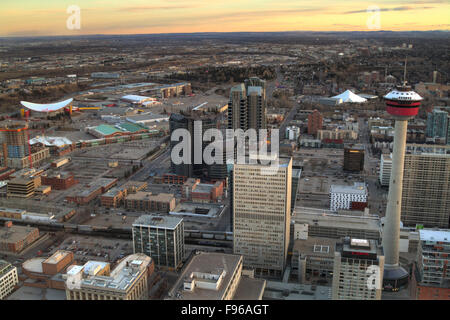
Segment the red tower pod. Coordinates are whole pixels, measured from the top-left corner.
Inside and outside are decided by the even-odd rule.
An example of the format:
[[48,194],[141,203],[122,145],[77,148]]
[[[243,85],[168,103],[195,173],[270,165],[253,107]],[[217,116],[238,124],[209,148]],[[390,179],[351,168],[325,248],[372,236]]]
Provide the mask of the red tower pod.
[[411,90],[411,86],[403,85],[402,86],[398,86],[392,91],[387,94],[384,98],[386,102],[387,112],[393,116],[397,120],[408,120],[416,116],[418,112],[422,99],[420,95],[415,92]]

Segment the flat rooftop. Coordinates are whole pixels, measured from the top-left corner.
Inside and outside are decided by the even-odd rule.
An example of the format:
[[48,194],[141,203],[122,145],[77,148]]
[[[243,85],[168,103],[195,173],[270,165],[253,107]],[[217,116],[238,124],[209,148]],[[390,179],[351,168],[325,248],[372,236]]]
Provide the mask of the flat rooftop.
[[[235,274],[242,258],[240,255],[206,252],[200,252],[192,257],[186,266],[184,270],[170,292],[173,298],[178,297],[175,295],[180,294],[182,300],[221,300],[232,278]],[[215,290],[204,289],[196,287],[193,291],[187,291],[183,289],[184,285],[184,280],[194,272],[207,273],[214,273],[220,272],[224,269],[226,273],[217,291]]]
[[295,207],[292,219],[293,223],[306,223],[310,225],[314,225],[324,227],[334,228],[357,229],[365,231],[380,231],[380,219],[376,216],[352,216],[332,213],[328,210],[323,210],[312,208],[307,208]]
[[296,252],[297,251],[305,255],[310,255],[326,257],[334,257],[335,248],[338,241],[337,239],[326,238],[320,237],[309,237],[305,240],[295,240],[294,242],[293,251]]
[[275,281],[267,281],[266,287],[264,293],[264,299],[267,300],[332,300],[332,287],[310,285],[293,283],[287,283]]
[[181,202],[176,206],[174,210],[169,213],[171,215],[179,215],[197,217],[216,217],[223,209],[225,205],[214,203],[207,203],[185,202]]
[[419,230],[420,239],[421,241],[442,242],[450,243],[450,230],[438,230],[423,229]]
[[133,228],[135,226],[141,226],[148,227],[148,226],[167,229],[175,229],[183,220],[184,219],[172,216],[164,216],[164,217],[156,215],[142,215],[135,220],[133,224]]
[[56,264],[63,259],[68,255],[72,253],[69,251],[58,250],[51,256],[44,261],[44,263],[49,264]]
[[331,185],[330,188],[330,193],[344,193],[359,194],[363,195],[367,194],[367,188],[364,183],[354,183],[354,185],[353,186],[343,185]]
[[174,197],[174,195],[173,194],[165,193],[160,193],[156,195],[155,195],[150,192],[139,191],[135,193],[128,195],[126,199],[129,200],[148,200],[160,202],[167,202],[171,201]]
[[1,227],[0,230],[0,242],[4,242],[15,243],[21,241],[32,232],[38,229],[36,228],[25,226],[12,225],[11,227]]

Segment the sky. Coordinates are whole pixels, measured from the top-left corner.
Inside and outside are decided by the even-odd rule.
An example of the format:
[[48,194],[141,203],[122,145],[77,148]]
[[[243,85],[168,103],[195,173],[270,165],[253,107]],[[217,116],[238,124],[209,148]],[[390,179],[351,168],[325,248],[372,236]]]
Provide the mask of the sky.
[[[0,36],[84,35],[91,34],[134,34],[167,33],[272,31],[366,31],[389,30],[396,31],[429,30],[450,30],[450,0],[379,0],[369,1],[351,0],[347,1],[337,0],[209,0],[0,0]],[[75,10],[67,10],[74,6]]]

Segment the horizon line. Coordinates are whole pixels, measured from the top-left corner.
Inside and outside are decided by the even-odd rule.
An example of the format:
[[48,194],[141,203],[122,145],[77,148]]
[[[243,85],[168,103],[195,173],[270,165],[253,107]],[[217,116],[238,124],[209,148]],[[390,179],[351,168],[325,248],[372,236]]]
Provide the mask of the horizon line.
[[235,31],[227,32],[215,31],[193,32],[188,32],[152,33],[136,33],[110,34],[106,33],[90,34],[83,34],[71,35],[69,34],[53,35],[0,35],[0,38],[24,38],[67,37],[75,37],[98,36],[117,36],[158,35],[185,35],[208,34],[228,34],[251,33],[260,33],[258,34],[267,33],[326,33],[366,33],[389,32],[395,33],[418,32],[450,32],[450,29],[430,29],[428,30],[399,30],[397,31],[391,30],[331,30],[327,31],[323,30],[320,31],[316,30],[297,30],[275,31]]

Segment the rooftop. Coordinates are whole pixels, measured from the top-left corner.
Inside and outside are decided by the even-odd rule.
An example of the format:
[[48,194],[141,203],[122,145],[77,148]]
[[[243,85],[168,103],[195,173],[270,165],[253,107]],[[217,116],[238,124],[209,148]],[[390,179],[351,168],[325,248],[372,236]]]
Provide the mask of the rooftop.
[[38,229],[36,228],[25,226],[21,226],[13,225],[10,227],[1,227],[0,230],[0,242],[17,243],[15,242],[23,241],[25,237],[27,237],[29,233],[30,233],[34,231]]
[[355,182],[353,186],[341,185],[331,185],[330,188],[330,193],[343,193],[362,194],[367,194],[367,188],[364,183],[359,183]]
[[162,193],[155,195],[150,192],[138,191],[137,193],[131,194],[127,196],[127,200],[147,200],[163,202],[168,202],[173,200],[171,199],[175,199],[173,194],[166,193]]
[[334,257],[335,248],[336,248],[337,239],[326,238],[318,237],[309,237],[305,240],[295,240],[294,243],[293,252],[297,251],[304,255],[325,256],[330,257]]
[[420,231],[419,229],[420,239],[422,241],[443,242],[450,243],[450,230],[447,229],[443,230],[439,230],[421,229]]
[[[192,257],[190,261],[186,266],[183,272],[170,292],[171,296],[177,299],[177,294],[179,294],[178,298],[185,300],[221,300],[225,293],[243,258],[239,255],[207,252],[200,252]],[[224,276],[217,290],[211,289],[207,289],[196,287],[191,292],[183,289],[185,279],[193,273],[209,273],[213,274],[224,271],[225,271]]]
[[155,227],[169,229],[175,229],[183,220],[184,219],[172,216],[165,216],[165,217],[154,215],[142,215],[135,220],[133,224],[133,227],[138,226],[142,226],[146,227],[150,226]]

